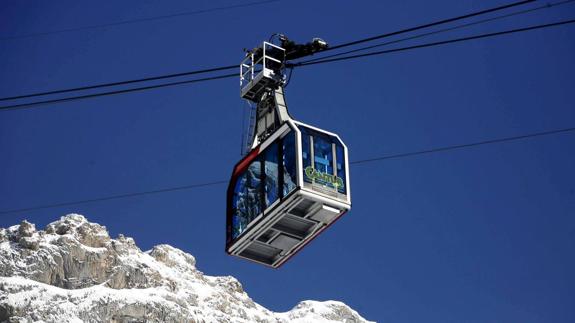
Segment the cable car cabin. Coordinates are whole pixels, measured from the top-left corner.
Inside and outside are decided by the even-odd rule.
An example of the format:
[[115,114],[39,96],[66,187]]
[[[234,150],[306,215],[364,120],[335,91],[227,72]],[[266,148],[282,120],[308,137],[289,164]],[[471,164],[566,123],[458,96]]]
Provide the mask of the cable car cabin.
[[250,152],[235,166],[227,192],[226,249],[227,253],[276,268],[284,263],[310,241],[351,208],[349,184],[347,148],[337,135],[303,124],[292,119],[288,112],[283,92],[286,81],[285,71],[287,60],[306,56],[327,48],[327,43],[317,37],[307,44],[296,44],[283,35],[279,35],[280,45],[265,42],[259,47],[247,52],[240,65],[240,97],[257,105],[252,115],[247,136]]
[[294,120],[288,120],[247,155],[235,166],[227,192],[227,222],[226,249],[227,253],[276,268],[280,266],[305,245],[350,209],[351,203],[349,187],[348,158],[347,148],[337,135],[301,123]]

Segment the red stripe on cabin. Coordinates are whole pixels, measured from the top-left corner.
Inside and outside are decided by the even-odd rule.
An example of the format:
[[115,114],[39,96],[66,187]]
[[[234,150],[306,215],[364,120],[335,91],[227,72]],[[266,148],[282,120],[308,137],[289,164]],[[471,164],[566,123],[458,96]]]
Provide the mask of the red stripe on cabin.
[[234,178],[246,169],[252,161],[256,158],[259,153],[259,147],[257,147],[248,154],[236,167],[232,176]]

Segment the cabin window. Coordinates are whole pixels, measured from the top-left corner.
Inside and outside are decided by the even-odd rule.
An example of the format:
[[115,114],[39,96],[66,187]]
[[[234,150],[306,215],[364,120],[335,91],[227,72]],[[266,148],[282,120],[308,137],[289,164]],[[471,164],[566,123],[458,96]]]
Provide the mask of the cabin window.
[[275,202],[279,199],[285,197],[296,188],[297,184],[296,162],[297,162],[296,154],[295,133],[291,130],[285,137],[271,144],[255,158],[247,168],[238,176],[236,180],[232,202],[233,211],[231,224],[232,228],[231,233],[232,239],[236,239],[245,231],[249,224]]
[[344,185],[338,185],[337,189],[339,193],[346,194],[346,188],[345,184],[346,182],[346,178],[345,159],[343,146],[337,143],[336,148],[336,166],[337,176],[342,179],[342,184]]
[[283,196],[286,196],[292,191],[296,188],[297,179],[296,174],[296,158],[295,147],[295,131],[290,131],[283,139],[283,144],[282,148],[283,154],[282,158],[283,160]]
[[[312,162],[311,139],[311,135],[307,132],[305,128],[301,128],[302,144],[302,152],[303,166],[304,170],[307,168],[312,166]],[[309,183],[313,182],[311,178],[304,176],[304,180]]]
[[[325,174],[334,175],[333,166],[333,150],[332,143],[330,139],[316,134],[313,138],[314,166],[315,170]],[[332,183],[321,179],[322,178],[318,177],[318,181],[330,187],[334,187]]]
[[346,173],[344,149],[343,145],[337,137],[325,134],[306,127],[300,126],[302,137],[302,151],[304,182],[318,184],[325,188],[332,190],[337,190],[337,193],[346,194],[346,189],[345,185],[346,179]]
[[258,216],[262,212],[260,195],[261,189],[261,164],[259,160],[254,160],[241,176],[239,176],[236,183],[234,191],[233,204],[234,212],[232,220],[232,238],[236,238],[246,229],[250,222]]
[[268,207],[272,204],[278,199],[279,195],[279,173],[278,160],[279,158],[278,143],[276,142],[266,148],[264,156],[265,166],[265,199],[266,207]]

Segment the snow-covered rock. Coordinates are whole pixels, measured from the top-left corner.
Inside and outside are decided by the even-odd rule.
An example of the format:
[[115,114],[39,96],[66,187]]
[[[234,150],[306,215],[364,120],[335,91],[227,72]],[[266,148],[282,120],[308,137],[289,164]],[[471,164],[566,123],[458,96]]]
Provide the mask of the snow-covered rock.
[[231,276],[217,277],[208,276],[196,269],[196,261],[193,256],[168,245],[159,245],[143,253],[136,245],[133,239],[120,235],[116,240],[110,237],[105,227],[88,221],[81,215],[71,214],[51,223],[43,230],[37,231],[34,225],[24,220],[20,225],[0,229],[0,322],[276,322],[368,322],[342,302],[330,301],[323,302],[303,301],[286,313],[272,312],[254,302],[244,291],[240,282]]

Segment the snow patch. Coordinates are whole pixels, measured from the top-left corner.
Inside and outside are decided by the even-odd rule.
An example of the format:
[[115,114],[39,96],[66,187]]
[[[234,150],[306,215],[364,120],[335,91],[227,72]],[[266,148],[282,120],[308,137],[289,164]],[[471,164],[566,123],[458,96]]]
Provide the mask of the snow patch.
[[131,238],[121,235],[116,239],[111,239],[105,227],[88,221],[83,215],[71,214],[47,225],[45,230],[37,231],[34,225],[25,220],[19,225],[0,230],[0,321],[21,322],[99,322],[103,321],[126,322],[260,322],[368,322],[356,312],[343,303],[335,301],[303,301],[286,313],[275,313],[254,302],[245,292],[240,282],[232,276],[209,277],[196,269],[196,260],[193,256],[166,244],[156,246],[143,253]]

